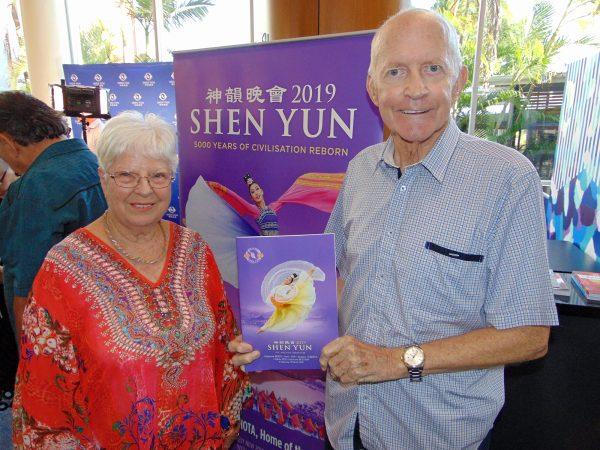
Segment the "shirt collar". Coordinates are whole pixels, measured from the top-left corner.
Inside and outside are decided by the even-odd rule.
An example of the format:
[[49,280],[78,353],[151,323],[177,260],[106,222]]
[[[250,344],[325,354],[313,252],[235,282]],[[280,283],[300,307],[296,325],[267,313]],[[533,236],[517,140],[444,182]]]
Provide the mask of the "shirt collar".
[[[457,145],[460,134],[460,130],[452,118],[450,119],[446,128],[427,155],[420,163],[441,183],[443,182],[448,165],[451,158]],[[393,159],[394,147],[391,135],[386,142],[380,156],[380,161],[394,168],[399,168]]]
[[51,159],[57,156],[83,150],[89,151],[85,143],[82,139],[66,139],[54,143],[47,147],[32,163],[25,173],[29,172],[34,166],[42,164]]
[[391,167],[398,168],[398,166],[395,162],[393,157],[394,151],[394,147],[391,135],[387,140],[380,156],[380,161],[382,161]]

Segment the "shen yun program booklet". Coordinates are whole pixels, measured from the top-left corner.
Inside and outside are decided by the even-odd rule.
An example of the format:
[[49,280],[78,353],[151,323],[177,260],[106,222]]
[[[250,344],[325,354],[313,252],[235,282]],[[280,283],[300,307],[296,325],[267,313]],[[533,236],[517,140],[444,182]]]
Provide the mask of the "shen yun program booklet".
[[319,359],[322,348],[338,336],[338,325],[336,287],[335,247],[333,234],[313,234],[307,235],[244,237],[236,238],[242,338],[260,352],[262,356],[245,368],[248,372],[264,370],[310,370],[319,369]]

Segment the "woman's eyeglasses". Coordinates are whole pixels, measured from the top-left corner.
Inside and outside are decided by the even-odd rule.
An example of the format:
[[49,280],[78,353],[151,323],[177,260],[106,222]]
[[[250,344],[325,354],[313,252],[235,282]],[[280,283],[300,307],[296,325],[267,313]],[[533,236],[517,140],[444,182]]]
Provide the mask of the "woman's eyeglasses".
[[133,188],[137,187],[143,178],[147,179],[149,185],[153,188],[160,189],[165,188],[173,182],[175,178],[170,172],[157,172],[147,176],[140,176],[139,174],[132,172],[123,171],[110,174],[108,174],[115,182],[119,186],[125,188]]

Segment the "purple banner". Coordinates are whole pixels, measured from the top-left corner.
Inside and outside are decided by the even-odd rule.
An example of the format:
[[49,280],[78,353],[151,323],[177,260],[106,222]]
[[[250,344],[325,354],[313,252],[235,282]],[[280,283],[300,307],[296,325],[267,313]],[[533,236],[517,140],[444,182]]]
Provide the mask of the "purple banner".
[[[172,63],[122,63],[120,64],[96,64],[84,65],[64,64],[63,68],[67,84],[77,86],[98,86],[109,90],[109,104],[110,112],[113,117],[126,110],[135,110],[144,114],[153,113],[176,126],[175,105],[175,93]],[[172,196],[169,208],[163,218],[179,224],[180,220],[179,181],[179,175],[177,172],[175,181],[172,185]],[[88,144],[94,152],[103,124],[96,124],[96,128],[88,130]],[[72,118],[72,127],[75,137],[82,137],[81,125]]]
[[[369,100],[365,87],[372,33],[357,34],[177,53],[174,58],[180,161],[180,198],[184,223],[201,233],[213,251],[223,277],[228,297],[235,310],[239,309],[235,238],[241,236],[322,233],[339,192],[348,163],[360,150],[382,140],[382,126],[375,108]],[[311,429],[315,419],[303,413],[317,407],[306,404],[295,414],[294,424]],[[278,384],[272,395],[283,400],[295,385],[303,382],[289,379]],[[289,428],[275,421],[274,437],[289,443]],[[261,449],[264,441],[242,431],[243,439]],[[319,401],[324,402],[324,389],[313,387]],[[254,393],[260,391],[262,381],[252,378]],[[250,408],[243,411],[243,419],[250,423]]]
[[326,435],[324,419],[324,383],[319,372],[302,371],[304,372],[262,372],[253,375],[252,395],[244,402],[240,434],[237,444],[237,450],[270,450],[275,449],[308,450],[324,448],[324,440]]

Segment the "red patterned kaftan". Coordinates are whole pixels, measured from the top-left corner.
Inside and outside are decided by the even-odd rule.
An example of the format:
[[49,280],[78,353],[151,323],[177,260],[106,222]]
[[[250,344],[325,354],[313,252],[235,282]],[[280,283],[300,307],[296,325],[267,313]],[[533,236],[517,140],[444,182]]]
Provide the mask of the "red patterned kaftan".
[[24,315],[24,327],[14,409],[14,437],[16,448],[55,449],[94,448],[121,449],[216,449],[222,446],[224,431],[238,421],[245,376],[231,366],[225,344],[234,336],[234,322],[213,255],[201,237],[193,231],[171,224],[167,262],[157,283],[150,282],[120,255],[87,230],[80,229],[51,250],[35,280],[30,300]]

